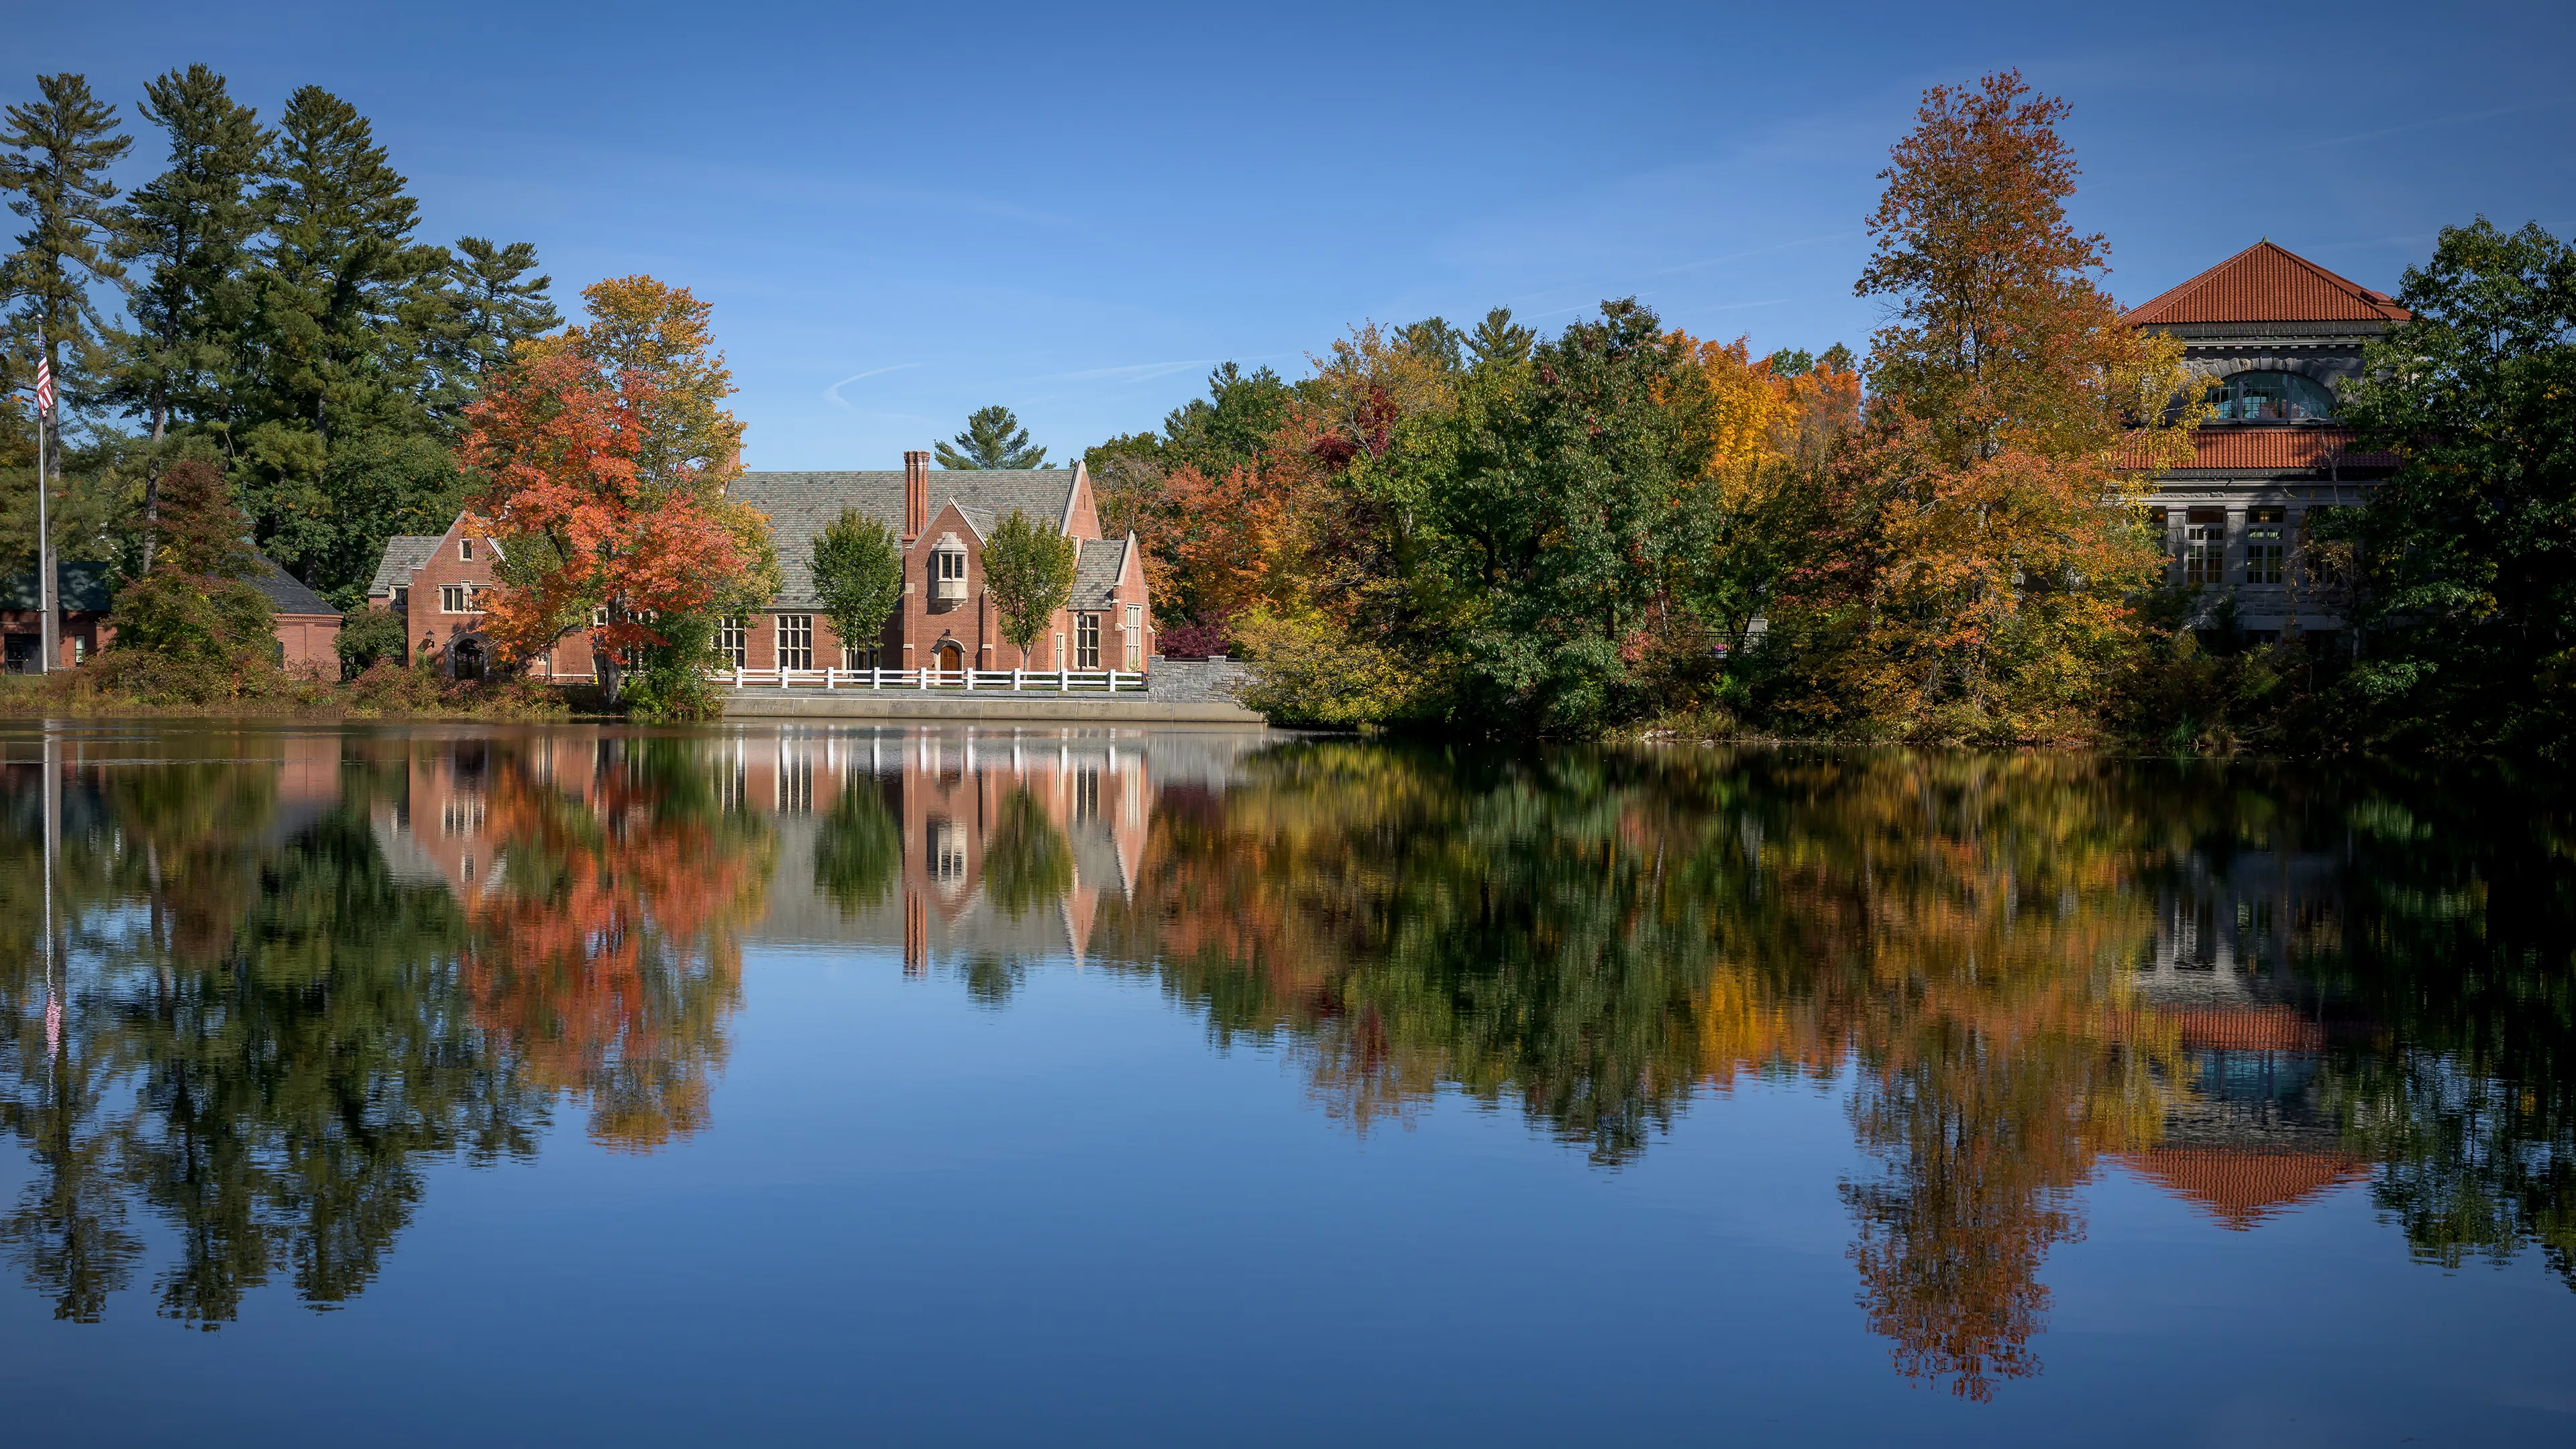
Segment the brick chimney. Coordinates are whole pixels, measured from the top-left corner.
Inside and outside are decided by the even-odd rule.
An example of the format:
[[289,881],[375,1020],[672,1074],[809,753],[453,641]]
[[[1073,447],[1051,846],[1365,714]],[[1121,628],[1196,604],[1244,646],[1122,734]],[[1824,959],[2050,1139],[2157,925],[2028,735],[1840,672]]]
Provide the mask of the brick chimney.
[[928,475],[931,454],[925,450],[907,450],[904,455],[905,489],[905,520],[903,537],[906,542],[914,541],[926,530],[929,520],[928,497],[929,488]]

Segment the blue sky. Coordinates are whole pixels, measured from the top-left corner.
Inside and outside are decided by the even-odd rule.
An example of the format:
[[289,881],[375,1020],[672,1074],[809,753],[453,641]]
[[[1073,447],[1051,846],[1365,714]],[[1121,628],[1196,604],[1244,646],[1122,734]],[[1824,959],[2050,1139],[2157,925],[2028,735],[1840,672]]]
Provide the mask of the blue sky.
[[[1110,434],[1153,427],[1224,358],[1297,371],[1352,323],[1475,318],[1499,302],[1552,331],[1607,296],[1638,295],[1695,334],[1751,337],[1756,349],[1865,342],[1875,310],[1851,296],[1878,171],[1924,87],[2011,66],[2076,107],[2066,131],[2086,170],[2074,218],[2111,239],[2116,294],[2138,301],[2265,236],[2366,284],[2392,289],[2442,225],[2478,214],[2576,231],[2576,6],[2254,5],[2131,11],[2060,5],[1471,6],[692,6],[51,4],[6,0],[10,42],[0,98],[24,100],[38,71],[79,69],[128,115],[145,79],[177,64],[209,62],[269,118],[296,84],[324,84],[367,114],[422,201],[425,239],[533,240],[564,299],[600,276],[646,271],[707,297],[738,381],[753,468],[892,467],[990,401],[1011,405],[1060,459]],[[128,170],[147,176],[160,157],[146,134]]]

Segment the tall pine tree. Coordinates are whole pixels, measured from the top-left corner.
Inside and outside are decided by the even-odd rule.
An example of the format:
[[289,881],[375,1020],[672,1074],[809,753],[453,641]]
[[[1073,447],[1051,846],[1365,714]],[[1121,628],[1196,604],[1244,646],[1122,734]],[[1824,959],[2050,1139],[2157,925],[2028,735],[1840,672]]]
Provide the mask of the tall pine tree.
[[[116,257],[142,271],[128,298],[134,326],[123,348],[111,394],[128,414],[147,421],[149,441],[158,446],[174,427],[197,425],[228,435],[236,411],[243,364],[240,348],[253,303],[246,265],[261,224],[257,188],[271,134],[260,126],[254,110],[231,99],[224,78],[202,64],[169,72],[147,85],[140,112],[168,133],[168,168],[132,194],[124,210]],[[147,460],[144,551],[147,568],[158,524],[159,460]]]
[[112,204],[119,190],[106,174],[132,143],[119,133],[114,107],[94,99],[82,75],[62,73],[38,77],[39,98],[33,104],[7,106],[0,142],[15,154],[0,157],[0,191],[8,192],[10,209],[30,224],[0,268],[0,295],[8,299],[7,385],[13,390],[31,385],[37,357],[45,358],[62,402],[47,421],[47,451],[52,460],[61,457],[61,414],[94,406],[106,376],[113,325],[96,304],[95,289],[120,283],[124,273],[113,252],[121,218]]

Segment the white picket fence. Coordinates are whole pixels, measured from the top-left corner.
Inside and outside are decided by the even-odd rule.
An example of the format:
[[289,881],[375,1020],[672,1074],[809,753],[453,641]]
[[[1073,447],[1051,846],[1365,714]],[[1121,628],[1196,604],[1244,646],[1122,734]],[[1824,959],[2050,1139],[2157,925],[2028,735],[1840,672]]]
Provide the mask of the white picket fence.
[[910,691],[923,692],[937,690],[1036,692],[1143,692],[1147,677],[1141,672],[1106,670],[943,670],[925,667],[911,670],[831,668],[796,670],[734,668],[709,671],[710,680],[740,690],[756,688],[791,689]]

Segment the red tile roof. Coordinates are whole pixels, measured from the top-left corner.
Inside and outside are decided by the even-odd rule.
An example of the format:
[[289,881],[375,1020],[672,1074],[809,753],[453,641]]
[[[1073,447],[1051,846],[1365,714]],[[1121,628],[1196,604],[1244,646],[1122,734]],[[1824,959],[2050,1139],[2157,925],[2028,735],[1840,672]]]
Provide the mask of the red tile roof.
[[[2281,471],[2323,469],[2330,467],[2393,468],[2400,461],[2393,453],[2349,451],[2356,435],[2349,429],[2326,427],[2210,424],[2194,432],[2194,458],[2178,467],[2213,470]],[[2141,466],[2139,460],[2132,459],[2129,466]]]
[[2216,265],[2126,314],[2131,325],[2257,322],[2403,322],[2412,316],[2385,294],[2353,283],[2265,240]]
[[2336,1151],[2267,1152],[2227,1148],[2165,1147],[2120,1154],[2121,1160],[2147,1178],[2215,1216],[2225,1227],[2244,1232],[2264,1219],[2344,1184],[2369,1177],[2368,1163]]

